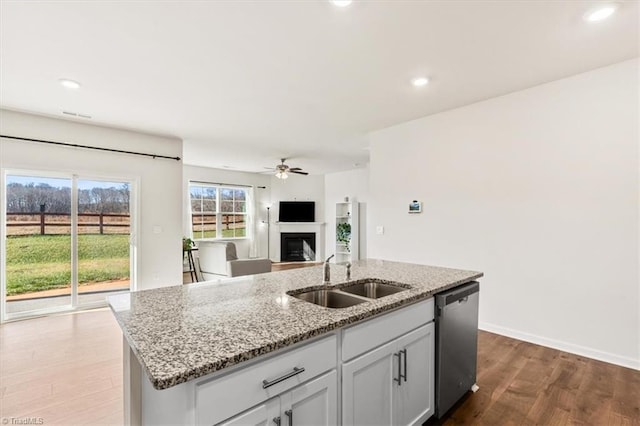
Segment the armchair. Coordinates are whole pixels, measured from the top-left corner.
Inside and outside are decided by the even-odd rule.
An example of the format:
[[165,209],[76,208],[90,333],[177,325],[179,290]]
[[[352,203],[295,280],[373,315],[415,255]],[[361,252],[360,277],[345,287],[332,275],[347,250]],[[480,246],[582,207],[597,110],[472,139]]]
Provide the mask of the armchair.
[[219,278],[222,276],[234,277],[239,276],[271,272],[271,261],[265,258],[257,259],[237,259],[236,248],[234,242],[214,241],[200,241],[198,245],[200,270],[204,279],[209,280]]

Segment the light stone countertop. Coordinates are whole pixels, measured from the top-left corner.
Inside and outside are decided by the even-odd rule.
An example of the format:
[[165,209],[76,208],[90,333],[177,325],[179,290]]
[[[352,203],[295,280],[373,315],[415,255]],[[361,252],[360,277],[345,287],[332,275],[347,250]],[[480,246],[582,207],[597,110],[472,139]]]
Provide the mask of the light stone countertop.
[[[406,304],[429,298],[435,293],[484,276],[479,272],[369,259],[353,262],[351,280],[374,278],[409,285],[411,289],[346,308],[336,309],[326,308],[286,295],[288,291],[311,287],[322,288],[322,266],[310,267],[222,280],[154,289],[109,297],[111,308],[130,346],[156,389],[165,389],[316,336]],[[331,264],[331,288],[345,285],[345,265]]]

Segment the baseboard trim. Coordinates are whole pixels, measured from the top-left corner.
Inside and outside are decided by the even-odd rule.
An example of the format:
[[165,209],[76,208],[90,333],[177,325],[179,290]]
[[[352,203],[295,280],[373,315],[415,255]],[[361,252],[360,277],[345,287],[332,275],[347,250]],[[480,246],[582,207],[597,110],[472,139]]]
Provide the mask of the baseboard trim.
[[512,338],[570,353],[636,370],[640,370],[640,359],[636,359],[625,357],[591,348],[547,338],[485,322],[479,322],[479,329]]

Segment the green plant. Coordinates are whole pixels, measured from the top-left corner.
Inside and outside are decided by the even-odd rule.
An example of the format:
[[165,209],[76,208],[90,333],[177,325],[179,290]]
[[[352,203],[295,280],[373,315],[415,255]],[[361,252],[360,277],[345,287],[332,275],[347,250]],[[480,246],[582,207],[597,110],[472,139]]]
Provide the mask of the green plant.
[[185,251],[189,250],[195,246],[195,243],[191,238],[187,237],[183,237],[183,251]]
[[336,226],[336,238],[339,243],[345,244],[347,251],[350,251],[349,245],[351,237],[351,223],[338,223]]

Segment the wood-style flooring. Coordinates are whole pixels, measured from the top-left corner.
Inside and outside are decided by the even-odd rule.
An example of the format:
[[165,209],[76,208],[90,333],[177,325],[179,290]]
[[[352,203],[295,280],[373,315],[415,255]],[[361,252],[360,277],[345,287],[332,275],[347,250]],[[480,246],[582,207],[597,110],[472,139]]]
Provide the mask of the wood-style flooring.
[[[110,310],[103,309],[7,323],[0,326],[0,420],[10,419],[41,418],[44,425],[122,425],[122,347],[120,330]],[[481,389],[460,402],[443,421],[429,424],[461,425],[640,425],[640,371],[624,368],[485,332],[479,332],[478,383]]]
[[441,423],[445,425],[591,425],[595,426],[614,425],[640,425],[640,371],[629,369],[482,331],[479,333],[477,382],[480,388],[475,394],[469,393],[466,398],[457,404],[441,422],[429,422],[433,424]]
[[[38,318],[7,323],[0,325],[0,424],[85,425],[103,424],[118,425],[123,423],[122,334],[110,310],[104,309]],[[41,423],[19,423],[26,418],[41,419]]]

